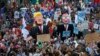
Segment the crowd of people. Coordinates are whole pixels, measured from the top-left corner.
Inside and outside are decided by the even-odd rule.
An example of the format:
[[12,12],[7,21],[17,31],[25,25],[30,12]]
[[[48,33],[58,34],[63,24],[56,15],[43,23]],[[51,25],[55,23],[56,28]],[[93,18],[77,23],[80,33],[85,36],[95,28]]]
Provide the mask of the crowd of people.
[[[10,7],[8,4],[2,3],[0,5],[1,5],[0,8],[0,56],[100,56],[100,42],[98,41],[96,42],[86,43],[85,39],[84,39],[86,34],[90,33],[94,33],[95,32],[100,33],[100,9],[99,4],[97,5],[96,3],[96,5],[91,2],[87,3],[84,3],[82,0],[78,1],[69,1],[69,2],[65,0],[66,1],[61,1],[57,3],[58,2],[53,2],[53,3],[47,0],[41,3],[43,4],[27,5],[22,5],[20,6],[15,3],[17,2],[15,2],[9,5],[11,5]],[[46,42],[37,41],[37,35],[41,35],[42,34],[50,34],[50,41]]]

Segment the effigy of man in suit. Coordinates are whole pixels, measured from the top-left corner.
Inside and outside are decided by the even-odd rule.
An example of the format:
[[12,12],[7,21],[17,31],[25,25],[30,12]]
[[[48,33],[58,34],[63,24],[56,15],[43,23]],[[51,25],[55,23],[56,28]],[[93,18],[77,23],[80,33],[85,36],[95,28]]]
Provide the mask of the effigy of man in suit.
[[49,32],[48,26],[47,25],[43,25],[43,16],[41,12],[35,12],[33,18],[34,16],[34,21],[35,27],[34,25],[30,31],[30,34],[33,38],[34,39],[36,40],[37,39],[37,35],[44,34],[48,34]]
[[57,25],[57,30],[58,34],[63,42],[66,38],[67,37],[63,37],[63,32],[66,31],[70,31],[70,36],[69,36],[70,38],[73,34],[73,28],[74,30],[73,24],[70,24],[71,20],[71,19],[68,15],[67,13],[63,13],[61,19],[62,22]]

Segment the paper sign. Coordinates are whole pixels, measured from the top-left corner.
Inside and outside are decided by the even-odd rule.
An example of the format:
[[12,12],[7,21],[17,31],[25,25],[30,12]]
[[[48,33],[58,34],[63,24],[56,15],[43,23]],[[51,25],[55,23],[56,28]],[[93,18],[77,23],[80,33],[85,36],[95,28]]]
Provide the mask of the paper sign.
[[37,35],[37,41],[46,42],[50,42],[50,34],[44,34],[40,35]]
[[70,36],[70,31],[63,31],[63,37],[66,37]]
[[88,22],[86,21],[85,20],[82,24],[83,29],[88,29],[89,27],[88,26]]
[[78,34],[79,31],[77,27],[74,27],[74,34]]
[[78,24],[78,15],[75,15],[75,23]]
[[86,43],[99,42],[100,40],[100,34],[95,32],[96,33],[90,33],[85,36],[85,39]]
[[99,25],[98,24],[94,24],[94,29],[98,29],[99,27]]
[[83,22],[85,17],[85,12],[83,11],[78,11],[78,17],[77,17],[79,22]]
[[15,20],[17,18],[19,18],[19,12],[17,11],[14,12],[14,16]]

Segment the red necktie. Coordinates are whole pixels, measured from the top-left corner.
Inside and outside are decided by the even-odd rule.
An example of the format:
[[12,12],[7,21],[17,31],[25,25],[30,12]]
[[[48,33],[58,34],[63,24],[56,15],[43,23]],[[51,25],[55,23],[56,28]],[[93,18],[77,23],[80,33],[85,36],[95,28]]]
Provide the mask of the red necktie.
[[41,31],[42,34],[42,26],[39,26],[39,30]]

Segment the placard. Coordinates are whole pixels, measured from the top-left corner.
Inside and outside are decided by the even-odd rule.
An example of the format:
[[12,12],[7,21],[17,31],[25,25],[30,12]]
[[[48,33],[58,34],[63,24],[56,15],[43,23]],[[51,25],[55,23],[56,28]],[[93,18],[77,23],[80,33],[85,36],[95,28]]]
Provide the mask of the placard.
[[74,27],[74,34],[78,34],[79,31],[77,27]]
[[85,36],[85,40],[87,44],[89,43],[96,42],[100,41],[100,34],[95,32],[96,33],[90,33]]
[[70,31],[63,31],[63,37],[69,37],[70,35]]
[[37,41],[46,42],[50,42],[50,34],[40,34],[42,35],[37,35]]
[[88,21],[84,21],[82,24],[82,28],[84,29],[88,29],[89,28],[88,25]]
[[98,29],[99,27],[99,25],[98,24],[94,24],[94,29]]

